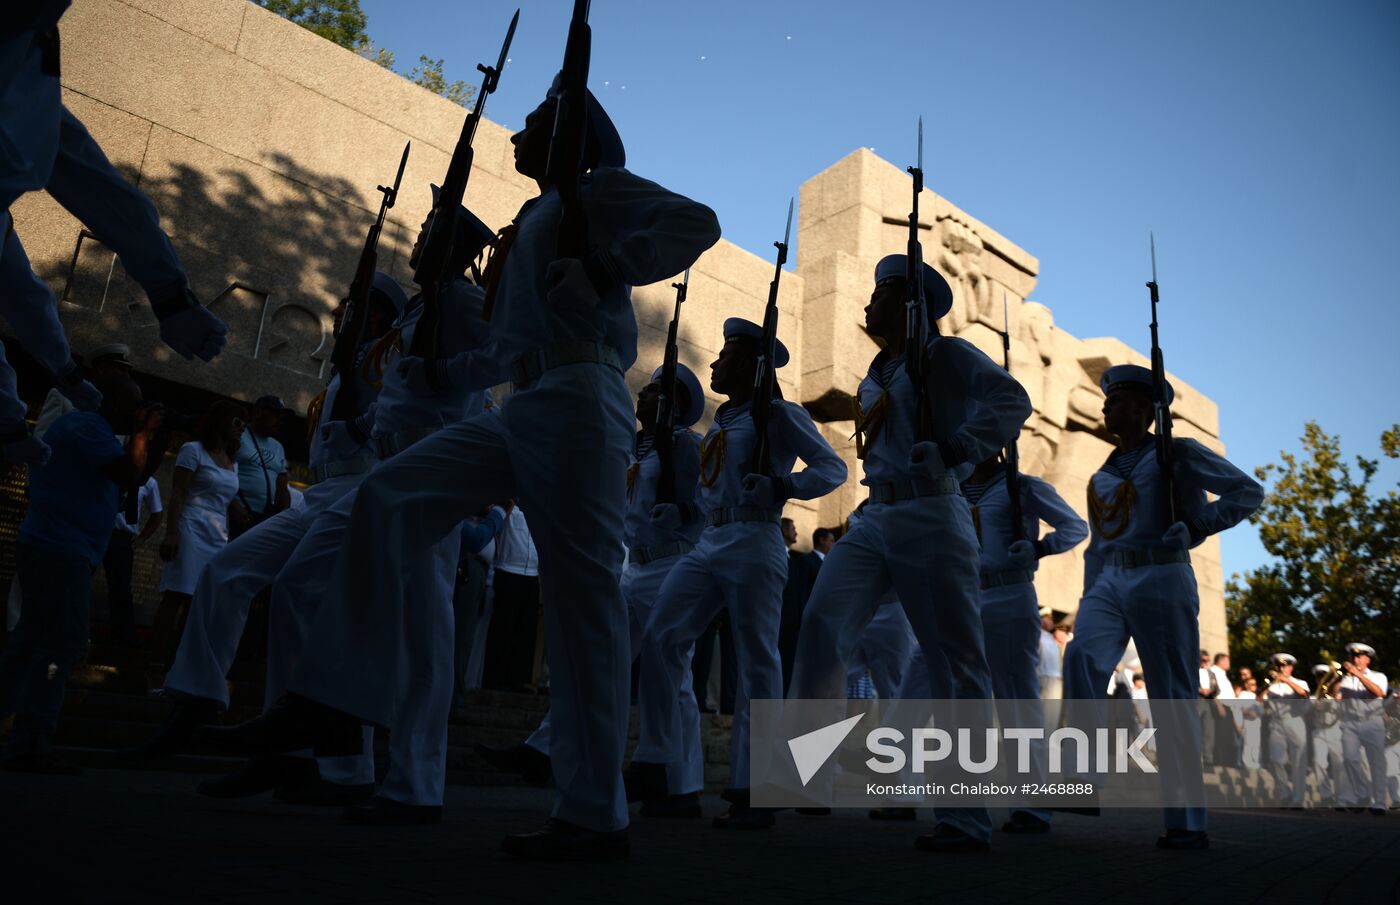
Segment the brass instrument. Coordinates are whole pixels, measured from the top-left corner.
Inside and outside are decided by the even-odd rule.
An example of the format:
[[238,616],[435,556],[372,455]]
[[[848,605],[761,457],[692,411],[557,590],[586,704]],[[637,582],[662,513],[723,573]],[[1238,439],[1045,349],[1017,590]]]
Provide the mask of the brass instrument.
[[1329,671],[1320,679],[1313,695],[1315,699],[1330,698],[1345,675],[1339,662],[1331,661],[1329,665]]

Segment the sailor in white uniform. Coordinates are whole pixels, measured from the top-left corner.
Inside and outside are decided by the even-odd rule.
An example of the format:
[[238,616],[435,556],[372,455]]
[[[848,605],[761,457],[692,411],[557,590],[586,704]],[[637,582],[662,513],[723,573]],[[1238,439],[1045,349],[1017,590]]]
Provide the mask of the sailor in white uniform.
[[[10,206],[25,193],[44,189],[118,256],[126,272],[146,290],[159,323],[161,339],[181,356],[210,360],[224,347],[227,327],[199,303],[188,287],[186,275],[149,199],[121,175],[78,119],[63,106],[60,89],[58,21],[69,5],[68,0],[38,0],[8,13],[0,31],[0,238],[0,312],[11,325],[24,347],[52,372],[57,387],[83,410],[95,410],[99,396],[74,365],[59,319],[57,303],[46,282],[33,272],[10,213]],[[47,458],[47,446],[27,432],[23,407],[15,392],[15,377],[0,348],[0,440],[10,461],[39,464]]]
[[[230,706],[226,678],[232,666],[255,596],[272,583],[319,514],[356,486],[376,461],[366,443],[340,438],[338,443],[327,442],[321,435],[345,376],[335,371],[307,416],[311,423],[309,463],[313,486],[305,493],[302,507],[283,511],[223,547],[201,570],[174,662],[165,678],[164,692],[177,700],[171,716],[156,738],[124,754],[135,759],[171,756],[184,748],[198,726],[212,721],[214,714]],[[365,380],[360,366],[369,349],[403,313],[409,298],[388,273],[375,273],[369,297],[372,306],[365,330],[365,340],[356,356],[356,416],[363,414],[374,404],[379,387]],[[228,778],[202,783],[200,791],[218,797],[239,797],[301,782],[315,773],[306,759],[278,759],[259,763],[257,772],[243,771]],[[330,764],[322,777],[329,782],[360,787],[374,779],[352,766],[350,778],[340,776],[336,764]],[[334,312],[338,331],[343,305]]]
[[327,588],[286,701],[244,730],[249,746],[268,753],[307,746],[341,750],[354,744],[360,720],[392,726],[413,703],[410,611],[404,561],[453,534],[461,521],[504,497],[516,498],[532,516],[532,534],[538,550],[551,684],[551,757],[556,784],[554,814],[538,832],[508,836],[502,847],[513,856],[544,859],[624,857],[629,850],[622,772],[629,707],[628,615],[619,584],[624,551],[625,476],[635,416],[623,375],[635,360],[637,329],[629,289],[679,274],[719,239],[718,221],[708,208],[625,171],[622,143],[601,105],[590,97],[587,120],[590,133],[579,199],[590,246],[580,257],[560,257],[561,195],[546,175],[557,87],[513,137],[518,171],[539,181],[542,193],[518,213],[507,250],[492,261],[491,342],[485,350],[432,360],[408,358],[399,365],[409,384],[444,391],[491,386],[509,377],[516,388],[498,415],[483,415],[436,432],[375,471],[362,485]]
[[1385,674],[1369,669],[1376,651],[1368,644],[1354,642],[1346,645],[1346,658],[1342,664],[1344,674],[1334,694],[1340,705],[1342,761],[1347,776],[1345,806],[1356,808],[1366,807],[1374,814],[1383,816],[1387,808],[1384,701],[1389,686]]
[[1312,668],[1315,686],[1310,726],[1310,769],[1319,794],[1319,803],[1340,807],[1349,797],[1346,791],[1348,786],[1346,773],[1342,760],[1342,736],[1338,706],[1329,692],[1333,693],[1343,674],[1333,670],[1332,665],[1321,663]]
[[[882,598],[893,588],[904,608],[928,663],[929,688],[919,698],[988,700],[993,694],[979,615],[977,542],[968,505],[958,487],[975,465],[1015,439],[1032,408],[1024,390],[1008,373],[963,339],[938,335],[935,322],[952,308],[952,287],[931,267],[924,264],[923,281],[930,335],[925,349],[930,438],[916,436],[916,390],[905,367],[907,264],[905,255],[888,255],[877,264],[871,301],[866,308],[866,329],[882,345],[858,391],[857,446],[870,496],[863,519],[839,540],[823,564],[804,615],[789,698],[842,699],[846,667],[854,646]],[[992,824],[985,808],[935,808],[936,830],[916,840],[919,848],[933,852],[987,849]]]
[[[673,443],[674,501],[680,524],[654,522],[650,514],[657,505],[661,463],[653,441],[662,370],[658,368],[637,397],[637,417],[642,427],[637,435],[628,472],[625,535],[629,549],[628,564],[621,586],[629,607],[632,660],[640,661],[645,629],[664,580],[682,556],[694,549],[704,523],[698,501],[700,436],[690,429],[704,414],[704,394],[696,375],[686,366],[678,363]],[[649,764],[634,757],[626,777],[629,800],[641,800],[643,816],[689,818],[702,816],[698,797],[704,786],[704,762],[699,733],[699,710],[688,671],[677,696],[684,735],[678,760],[662,764]],[[670,709],[659,704],[659,695],[677,693],[674,687],[651,676],[643,668],[638,690],[639,722],[644,725],[669,716]],[[536,759],[549,757],[549,716],[525,743]]]
[[[706,520],[698,545],[672,568],[648,623],[643,648],[643,671],[650,681],[664,682],[658,695],[661,706],[642,727],[635,759],[647,763],[668,763],[697,755],[681,749],[698,741],[698,733],[685,724],[693,718],[679,708],[679,691],[688,680],[694,644],[722,607],[727,608],[735,644],[739,678],[731,736],[730,787],[723,793],[731,809],[713,822],[720,829],[755,829],[773,826],[773,812],[749,807],[749,700],[782,698],[782,673],[778,637],[788,558],[779,525],[783,503],[790,499],[816,499],[841,486],[848,469],[801,406],[774,398],[768,424],[769,461],[765,469],[755,462],[756,434],[750,409],[762,327],[734,316],[723,323],[724,345],[711,368],[711,389],[726,396],[702,445],[700,464],[700,504]],[[685,516],[673,505],[657,506],[652,518],[661,526],[679,524]],[[786,347],[777,342],[773,365],[781,369],[790,359]],[[806,464],[802,471],[792,471],[798,458]]]
[[1308,756],[1306,719],[1309,707],[1310,690],[1307,682],[1294,676],[1297,660],[1292,654],[1276,653],[1270,657],[1270,682],[1265,693],[1269,723],[1269,768],[1280,796],[1288,807],[1303,807],[1307,787]]
[[[1171,522],[1152,432],[1151,371],[1132,364],[1108,368],[1101,377],[1106,428],[1118,439],[1117,448],[1089,481],[1091,537],[1085,556],[1085,591],[1077,612],[1074,637],[1066,649],[1064,665],[1066,699],[1099,699],[1131,636],[1136,640],[1148,692],[1153,700],[1188,701],[1198,698],[1199,601],[1188,549],[1247,518],[1262,502],[1263,490],[1259,483],[1195,440],[1179,438],[1173,440],[1178,521]],[[1174,789],[1193,801],[1201,794],[1200,723],[1194,716],[1179,726],[1175,708],[1154,708],[1164,793]],[[1158,840],[1159,847],[1171,849],[1207,848],[1206,808],[1194,805],[1164,809],[1166,831]],[[1207,503],[1207,491],[1219,498]],[[1174,392],[1167,386],[1168,404]]]
[[[973,521],[980,543],[981,617],[994,694],[999,701],[1017,702],[1007,716],[1008,725],[1044,727],[1038,668],[1042,635],[1034,576],[1041,558],[1066,552],[1088,537],[1088,526],[1046,480],[1018,473],[1021,525],[1014,525],[1005,461],[1000,454],[981,462],[960,488],[972,508]],[[1044,808],[1014,807],[1003,831],[1035,835],[1049,830],[1050,812]],[[1031,782],[1045,782],[1044,740],[1031,742]],[[1002,748],[1005,761],[1012,764],[1016,743],[1008,739]],[[1040,538],[1039,525],[1043,520],[1054,530]]]

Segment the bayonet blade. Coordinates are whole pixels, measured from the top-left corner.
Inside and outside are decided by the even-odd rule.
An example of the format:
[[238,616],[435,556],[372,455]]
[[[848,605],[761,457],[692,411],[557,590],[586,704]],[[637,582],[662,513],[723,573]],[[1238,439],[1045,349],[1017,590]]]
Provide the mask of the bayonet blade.
[[[515,31],[517,27],[521,9],[517,8],[510,23],[498,60],[496,68],[497,75],[499,75],[505,64]],[[494,79],[490,90],[494,92],[495,86]]]
[[691,268],[687,267],[684,273],[683,277],[682,286],[688,289],[688,285],[690,277],[690,269]]
[[1009,338],[1009,304],[1006,290],[1004,288],[1003,293],[1004,319],[1004,331]]
[[1152,281],[1155,285],[1157,281],[1157,270],[1155,254],[1155,236],[1150,230],[1150,242],[1152,269]]
[[402,178],[406,167],[406,163],[410,153],[411,142],[406,142],[393,184],[390,196],[391,207],[400,187]]
[[923,128],[922,115],[918,120],[917,160],[917,168],[922,172],[923,150]]
[[784,239],[782,243],[785,249],[789,245],[791,227],[792,223],[794,204],[795,199],[791,198],[787,215]]

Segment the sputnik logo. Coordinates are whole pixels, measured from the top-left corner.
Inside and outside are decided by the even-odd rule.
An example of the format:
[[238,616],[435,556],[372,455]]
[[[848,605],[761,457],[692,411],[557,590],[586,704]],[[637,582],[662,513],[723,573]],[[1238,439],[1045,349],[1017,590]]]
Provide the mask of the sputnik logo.
[[862,713],[856,715],[791,739],[787,743],[797,768],[802,785],[804,788],[866,714]]

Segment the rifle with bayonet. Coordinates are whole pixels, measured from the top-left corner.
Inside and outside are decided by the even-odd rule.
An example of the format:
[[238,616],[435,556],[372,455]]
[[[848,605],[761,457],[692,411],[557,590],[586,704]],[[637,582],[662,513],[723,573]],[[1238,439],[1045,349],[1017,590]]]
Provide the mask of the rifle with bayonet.
[[588,93],[587,85],[591,55],[591,29],[588,23],[590,0],[575,0],[567,39],[546,170],[548,184],[553,185],[559,193],[562,204],[562,215],[558,233],[557,253],[559,258],[581,258],[589,251],[588,230],[580,198],[587,135]]
[[1167,394],[1167,385],[1162,351],[1159,340],[1157,309],[1159,298],[1155,253],[1155,237],[1150,234],[1152,269],[1152,279],[1146,285],[1150,291],[1151,311],[1150,335],[1151,339],[1151,372],[1152,376],[1151,393],[1155,424],[1156,455],[1165,490],[1169,525],[1178,522],[1178,508],[1176,500],[1173,446],[1172,439],[1172,421]]
[[668,331],[663,362],[653,439],[660,467],[656,500],[658,504],[676,502],[674,463],[674,426],[676,407],[678,353],[678,327],[681,309],[687,295],[690,271],[687,267],[681,282],[672,284],[676,291],[675,309]]
[[357,351],[363,342],[370,311],[369,297],[377,267],[377,248],[387,213],[394,206],[409,155],[411,142],[405,144],[396,175],[391,186],[378,185],[376,189],[382,193],[381,205],[375,221],[369,229],[346,300],[346,307],[331,355],[331,361],[341,380],[332,405],[330,419],[344,421],[358,414],[357,397],[358,384],[353,375]]
[[919,221],[919,200],[924,187],[924,176],[922,167],[923,145],[922,116],[918,124],[917,164],[906,169],[912,176],[913,199],[908,221],[908,236],[906,258],[907,297],[906,312],[905,370],[916,391],[915,440],[920,442],[932,439],[932,428],[928,399],[926,350],[929,336],[929,320],[924,298],[922,247],[918,237]]
[[787,260],[793,212],[793,200],[790,200],[784,239],[774,243],[777,250],[774,277],[770,285],[755,370],[751,415],[755,433],[754,473],[770,477],[768,428],[776,383],[775,358],[776,354],[779,288],[782,269]]
[[477,69],[483,73],[482,85],[477,94],[474,108],[466,117],[435,204],[427,236],[420,251],[414,280],[420,286],[423,308],[414,330],[409,355],[431,359],[437,357],[441,318],[441,291],[457,274],[448,273],[456,234],[457,212],[463,201],[474,159],[473,140],[483,114],[487,97],[496,90],[519,19],[518,8],[510,23],[495,67],[478,64]]
[[[1009,498],[1012,523],[1012,540],[1017,541],[1025,539],[1020,486],[1018,442],[1014,437],[1006,446],[1005,455],[1006,485]],[[1009,311],[1009,305],[1005,289],[1003,295],[1004,317],[1004,330],[1002,334],[1004,358],[1004,369],[1011,374]]]

